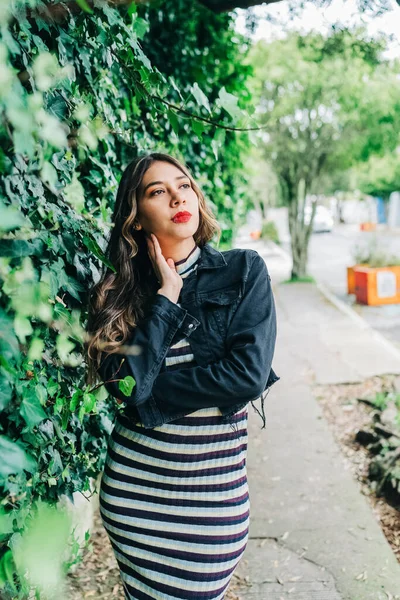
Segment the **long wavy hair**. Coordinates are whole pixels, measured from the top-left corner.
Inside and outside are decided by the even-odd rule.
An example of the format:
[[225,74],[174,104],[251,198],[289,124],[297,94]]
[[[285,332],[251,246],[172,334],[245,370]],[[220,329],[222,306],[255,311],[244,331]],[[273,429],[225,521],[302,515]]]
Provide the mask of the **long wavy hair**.
[[142,181],[145,174],[154,161],[164,161],[172,164],[188,177],[199,201],[199,226],[193,237],[197,245],[203,247],[217,232],[218,242],[221,234],[220,226],[206,202],[203,194],[187,167],[169,154],[155,152],[139,156],[130,162],[123,173],[118,188],[112,220],[113,225],[105,253],[106,257],[115,269],[115,273],[108,266],[103,265],[99,281],[89,290],[88,315],[84,348],[87,365],[86,377],[88,385],[94,385],[99,379],[97,371],[104,353],[116,353],[124,345],[133,329],[145,313],[146,305],[158,290],[159,286],[149,255],[143,228],[138,230],[134,227],[141,197]]

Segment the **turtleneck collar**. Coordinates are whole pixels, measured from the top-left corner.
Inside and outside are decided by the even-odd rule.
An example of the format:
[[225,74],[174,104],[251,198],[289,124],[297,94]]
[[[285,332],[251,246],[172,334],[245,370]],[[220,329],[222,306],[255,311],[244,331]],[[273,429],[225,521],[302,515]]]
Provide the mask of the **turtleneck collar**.
[[194,246],[186,258],[182,259],[176,263],[175,261],[175,266],[177,271],[182,278],[185,278],[193,269],[199,258],[201,254],[201,248],[195,244]]

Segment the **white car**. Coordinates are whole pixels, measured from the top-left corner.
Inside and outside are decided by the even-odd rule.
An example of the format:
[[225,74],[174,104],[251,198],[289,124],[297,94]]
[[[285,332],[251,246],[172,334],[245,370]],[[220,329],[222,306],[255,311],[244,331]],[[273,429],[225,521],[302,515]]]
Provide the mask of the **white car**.
[[[331,232],[333,228],[334,224],[334,220],[332,214],[329,209],[322,205],[317,205],[313,223],[313,232]],[[311,206],[306,206],[304,214],[305,223],[309,224],[311,217],[312,210]]]

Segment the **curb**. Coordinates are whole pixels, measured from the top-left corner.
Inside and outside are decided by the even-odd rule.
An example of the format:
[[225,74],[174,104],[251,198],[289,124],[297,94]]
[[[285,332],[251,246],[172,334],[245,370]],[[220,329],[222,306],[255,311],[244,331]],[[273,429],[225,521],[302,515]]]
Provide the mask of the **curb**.
[[[325,298],[339,310],[350,318],[362,329],[369,330],[374,339],[378,341],[400,362],[400,349],[384,336],[376,330],[362,317],[353,309],[338,298],[323,284],[316,281],[316,286],[317,288]],[[287,259],[292,260],[291,255],[273,242],[269,242],[274,245],[280,254]]]

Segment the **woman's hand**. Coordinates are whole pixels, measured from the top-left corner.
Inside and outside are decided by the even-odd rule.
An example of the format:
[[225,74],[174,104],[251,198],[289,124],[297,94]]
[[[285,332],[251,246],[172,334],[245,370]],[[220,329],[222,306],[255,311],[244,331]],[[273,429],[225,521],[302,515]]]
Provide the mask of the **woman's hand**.
[[183,285],[182,277],[177,273],[174,262],[172,258],[165,259],[162,253],[160,245],[156,236],[152,232],[148,238],[146,235],[149,256],[158,280],[161,286],[157,293],[164,295],[173,302],[177,303],[178,298]]

